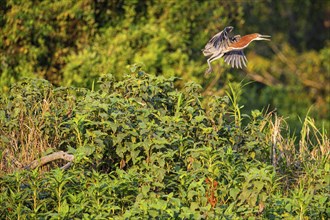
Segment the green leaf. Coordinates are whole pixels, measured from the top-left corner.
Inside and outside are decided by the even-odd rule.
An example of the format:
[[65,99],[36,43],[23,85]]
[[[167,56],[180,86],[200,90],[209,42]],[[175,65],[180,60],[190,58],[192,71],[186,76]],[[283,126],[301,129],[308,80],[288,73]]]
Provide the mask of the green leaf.
[[240,189],[236,188],[232,188],[229,190],[229,194],[235,201],[237,197],[237,196],[240,192]]
[[147,195],[150,190],[150,185],[144,185],[140,188],[142,189],[142,193],[144,196],[148,196]]

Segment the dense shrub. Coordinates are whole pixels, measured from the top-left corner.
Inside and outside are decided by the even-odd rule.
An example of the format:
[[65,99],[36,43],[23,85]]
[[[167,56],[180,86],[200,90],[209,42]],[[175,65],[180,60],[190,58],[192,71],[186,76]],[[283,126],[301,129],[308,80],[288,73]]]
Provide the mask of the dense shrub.
[[[111,74],[100,77],[98,89],[94,90],[52,86],[49,82],[42,80],[26,80],[13,86],[10,97],[1,99],[0,124],[2,167],[1,181],[0,214],[6,218],[87,218],[146,219],[150,218],[169,219],[258,218],[328,218],[330,214],[329,205],[329,140],[313,126],[313,122],[306,118],[304,131],[309,131],[296,147],[290,136],[286,139],[281,136],[281,119],[255,110],[249,115],[241,115],[236,86],[231,85],[227,95],[220,97],[215,96],[208,100],[208,106],[202,106],[201,86],[187,82],[182,90],[175,89],[174,84],[177,78],[156,77],[145,73],[137,66],[131,66],[132,72],[117,82]],[[68,170],[55,169],[51,164],[48,171],[20,171],[20,167],[45,154],[59,150],[64,150],[75,155],[74,165]]]

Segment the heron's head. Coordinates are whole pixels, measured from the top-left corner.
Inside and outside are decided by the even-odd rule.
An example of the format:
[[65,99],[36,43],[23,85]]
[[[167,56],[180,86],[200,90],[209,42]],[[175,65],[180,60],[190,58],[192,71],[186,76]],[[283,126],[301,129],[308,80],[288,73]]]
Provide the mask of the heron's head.
[[270,39],[268,39],[272,36],[266,35],[262,35],[257,33],[256,36],[257,37],[253,40],[265,40],[270,41]]

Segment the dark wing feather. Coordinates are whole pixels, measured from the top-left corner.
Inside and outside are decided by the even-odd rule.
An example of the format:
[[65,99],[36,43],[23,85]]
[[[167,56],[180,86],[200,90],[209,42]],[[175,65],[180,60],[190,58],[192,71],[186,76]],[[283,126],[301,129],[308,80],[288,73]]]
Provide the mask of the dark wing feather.
[[232,37],[231,36],[230,41],[231,43],[238,42],[241,38],[241,36],[240,35],[236,35]]
[[229,45],[231,43],[231,39],[228,36],[229,32],[231,32],[233,28],[231,27],[226,27],[224,30],[218,33],[212,37],[206,45],[204,49],[202,50],[204,55],[207,56],[211,55],[217,52],[219,52],[226,49]]
[[236,51],[231,51],[224,54],[224,60],[227,64],[231,65],[232,68],[236,67],[237,68],[242,68],[242,64],[246,67],[247,59],[244,54],[243,50],[234,50]]

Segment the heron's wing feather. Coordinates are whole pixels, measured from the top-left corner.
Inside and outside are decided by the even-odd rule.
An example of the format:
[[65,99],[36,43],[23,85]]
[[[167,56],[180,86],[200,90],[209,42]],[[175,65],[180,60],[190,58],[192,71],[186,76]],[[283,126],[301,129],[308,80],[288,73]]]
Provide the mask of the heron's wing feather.
[[236,68],[242,68],[242,63],[244,67],[245,65],[246,67],[247,59],[243,51],[244,50],[234,50],[236,51],[231,51],[224,54],[224,61],[228,64],[232,66],[234,68],[236,65]]
[[227,29],[226,27],[224,30],[218,33],[211,38],[203,50],[204,55],[207,56],[212,54],[216,52],[220,52],[228,47],[231,42],[231,40],[228,36],[229,32],[225,29]]
[[230,43],[234,43],[239,41],[241,38],[241,36],[240,35],[236,35],[230,38]]

